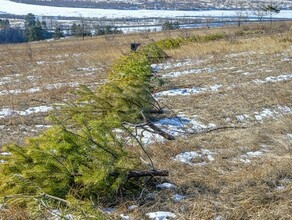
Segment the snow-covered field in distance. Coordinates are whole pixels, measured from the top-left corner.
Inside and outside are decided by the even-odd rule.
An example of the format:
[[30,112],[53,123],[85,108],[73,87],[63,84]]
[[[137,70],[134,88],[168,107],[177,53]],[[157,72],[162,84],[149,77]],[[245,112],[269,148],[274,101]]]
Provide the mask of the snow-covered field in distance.
[[[77,17],[84,16],[82,17],[101,18],[136,18],[159,17],[166,17],[170,18],[186,16],[211,16],[213,17],[220,16],[224,17],[229,16],[236,16],[236,10],[218,10],[196,11],[186,11],[164,10],[127,10],[105,9],[94,9],[78,8],[56,7],[34,5],[19,3],[12,2],[8,0],[0,0],[0,14],[4,14],[6,13],[18,15],[25,15],[29,13],[32,13],[38,16],[56,16],[73,17]],[[287,18],[292,19],[292,10],[282,10],[280,13],[273,16],[275,18]]]

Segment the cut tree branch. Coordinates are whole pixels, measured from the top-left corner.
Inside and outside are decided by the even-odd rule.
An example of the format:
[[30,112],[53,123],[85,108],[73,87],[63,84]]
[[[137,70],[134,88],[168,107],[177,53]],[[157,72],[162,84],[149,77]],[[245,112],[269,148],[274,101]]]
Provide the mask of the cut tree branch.
[[169,171],[167,170],[133,170],[128,172],[128,178],[139,177],[143,177],[150,176],[152,177],[157,176],[169,176]]
[[155,125],[147,118],[143,112],[142,110],[141,113],[141,114],[145,123],[147,123],[148,126],[156,133],[169,140],[173,140],[175,139],[174,136],[171,135],[161,129]]

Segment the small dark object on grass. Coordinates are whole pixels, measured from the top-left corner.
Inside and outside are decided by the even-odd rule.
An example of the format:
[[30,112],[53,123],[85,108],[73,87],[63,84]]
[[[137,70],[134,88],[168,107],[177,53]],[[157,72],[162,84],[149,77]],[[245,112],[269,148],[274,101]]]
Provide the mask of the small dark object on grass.
[[141,44],[139,43],[131,43],[131,51],[136,51]]

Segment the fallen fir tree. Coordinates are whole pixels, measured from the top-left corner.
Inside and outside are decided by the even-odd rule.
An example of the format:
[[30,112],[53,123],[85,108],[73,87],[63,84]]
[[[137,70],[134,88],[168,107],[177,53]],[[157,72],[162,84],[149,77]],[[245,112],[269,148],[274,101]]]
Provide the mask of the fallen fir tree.
[[121,190],[131,194],[141,186],[140,177],[151,176],[168,176],[168,170],[156,170],[149,156],[148,159],[152,167],[150,170],[145,170],[138,155],[134,152],[127,150],[129,146],[141,146],[146,156],[148,155],[135,131],[138,127],[160,135],[172,141],[173,137],[157,127],[151,122],[152,114],[163,113],[163,111],[151,94],[151,88],[150,81],[152,76],[150,63],[163,61],[167,56],[163,49],[178,48],[182,43],[221,40],[225,34],[201,36],[192,36],[188,38],[167,39],[151,43],[138,52],[134,52],[116,61],[113,65],[108,76],[108,82],[94,92],[85,86],[81,86],[74,94],[74,99],[59,107],[50,117],[54,126],[37,137],[27,139],[25,146],[19,146],[15,144],[4,146],[3,150],[11,153],[0,156],[0,160],[6,162],[0,164],[0,195],[1,213],[10,207],[20,207],[27,210],[28,219],[46,219],[56,215],[61,218],[88,219],[106,219],[98,207],[100,201],[112,200]]
[[168,170],[157,171],[153,166],[151,170],[144,170],[138,155],[132,151],[127,150],[129,146],[141,146],[139,139],[134,133],[135,126],[127,126],[146,122],[151,123],[149,119],[152,112],[161,112],[160,108],[150,93],[151,62],[157,62],[166,57],[165,53],[153,43],[145,47],[139,52],[134,52],[116,61],[109,73],[108,82],[95,91],[93,91],[82,85],[73,95],[74,99],[61,106],[51,114],[50,118],[54,126],[37,137],[27,139],[24,146],[13,144],[2,147],[11,155],[2,155],[0,159],[6,162],[0,164],[0,191],[2,210],[11,206],[21,207],[28,210],[29,218],[38,219],[44,219],[52,215],[52,210],[64,210],[58,213],[61,217],[68,213],[72,214],[77,219],[104,218],[98,207],[98,202],[106,200],[117,194],[122,189],[126,191],[133,191],[139,188],[139,181],[137,177],[160,175],[164,176],[168,175]]

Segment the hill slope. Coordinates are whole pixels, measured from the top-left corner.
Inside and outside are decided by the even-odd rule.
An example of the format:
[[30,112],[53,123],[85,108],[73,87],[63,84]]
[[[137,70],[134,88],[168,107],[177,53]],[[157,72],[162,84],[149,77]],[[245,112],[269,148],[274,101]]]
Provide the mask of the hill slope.
[[[145,188],[138,197],[130,199],[125,197],[115,203],[114,211],[109,213],[108,218],[119,218],[120,214],[127,215],[134,219],[148,219],[146,213],[157,211],[167,211],[172,213],[164,213],[179,219],[289,219],[291,215],[292,163],[291,153],[292,141],[292,68],[291,64],[292,54],[291,23],[284,24],[273,24],[273,32],[266,26],[250,26],[203,30],[180,31],[150,34],[149,39],[142,35],[127,35],[112,37],[111,39],[99,37],[85,40],[77,39],[17,45],[0,46],[0,53],[7,58],[1,61],[0,92],[1,99],[0,119],[2,144],[12,140],[22,143],[23,137],[36,134],[49,125],[44,118],[54,103],[70,99],[68,91],[80,84],[85,84],[92,88],[98,87],[107,77],[106,70],[115,59],[129,52],[129,43],[137,41],[145,45],[152,39],[156,40],[169,37],[186,36],[212,36],[216,33],[224,34],[224,39],[202,41],[196,40],[165,51],[170,57],[162,63],[151,65],[160,85],[153,90],[153,95],[168,113],[154,122],[158,127],[175,136],[176,140],[166,141],[157,136],[144,136],[147,149],[156,167],[170,170],[170,177],[163,179],[157,179],[157,183],[172,183]],[[1,215],[9,216],[17,212],[1,208]]]

